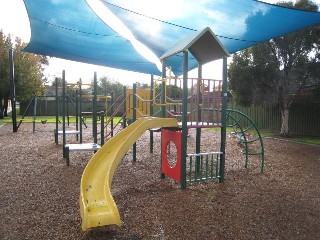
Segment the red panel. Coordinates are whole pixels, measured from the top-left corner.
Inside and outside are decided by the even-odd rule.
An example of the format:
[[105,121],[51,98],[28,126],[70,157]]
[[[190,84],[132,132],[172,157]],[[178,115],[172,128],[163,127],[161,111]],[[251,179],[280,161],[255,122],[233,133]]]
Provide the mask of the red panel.
[[[174,131],[163,129],[162,130],[162,149],[161,147],[162,153],[162,173],[166,175],[167,176],[172,178],[178,182],[181,182],[181,151],[182,133],[179,131]],[[169,146],[170,142],[174,143],[176,147],[177,153],[176,165],[174,166],[170,166],[170,164],[168,160],[168,155],[167,153],[169,149]]]

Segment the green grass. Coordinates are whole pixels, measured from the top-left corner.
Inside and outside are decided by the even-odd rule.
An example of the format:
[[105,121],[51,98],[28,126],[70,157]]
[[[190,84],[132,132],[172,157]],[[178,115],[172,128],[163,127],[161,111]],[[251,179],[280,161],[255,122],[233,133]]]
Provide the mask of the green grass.
[[296,141],[307,143],[316,144],[316,145],[320,145],[320,138],[298,138],[300,139],[296,139]]
[[[283,137],[279,135],[279,133],[267,130],[259,130],[260,134],[262,138],[268,137],[272,137],[297,142],[312,144],[320,145],[320,137],[315,137],[297,136],[293,136],[286,138]],[[206,130],[220,132],[220,128],[209,128],[207,129],[203,129]],[[233,132],[233,129],[230,127],[227,128],[227,133],[229,133]]]
[[320,137],[310,137],[306,136],[292,135],[286,138],[281,136],[279,133],[280,132],[274,132],[266,130],[260,130],[260,133],[262,137],[272,137],[287,140],[297,142],[312,144],[320,145]]
[[275,133],[271,131],[265,130],[261,130],[259,131],[262,138],[263,137],[271,137],[275,135]]
[[[56,121],[56,117],[54,116],[37,116],[36,119],[36,123],[41,123],[42,121],[46,121],[46,123],[55,123]],[[12,123],[12,119],[11,116],[9,116],[2,119],[0,119],[0,125],[1,125],[5,123]],[[27,116],[23,119],[27,122],[31,122],[33,121],[33,117],[31,116]],[[76,118],[74,117],[70,117],[69,120],[70,123],[76,123]],[[114,122],[118,122],[120,119],[120,117],[115,117],[114,120]],[[19,122],[22,117],[21,116],[17,116],[17,122]],[[90,118],[88,120],[88,117],[86,123],[90,123],[92,122]],[[61,117],[59,119],[62,123],[62,117]],[[67,117],[66,120],[67,122]],[[105,120],[106,122],[106,119]]]
[[5,123],[12,123],[12,121],[11,117],[4,117],[4,119],[0,119],[0,125],[1,125]]
[[[320,145],[320,138],[318,137],[293,136],[288,138],[284,138],[279,135],[279,133],[271,132],[273,131],[264,130],[260,130],[260,133],[262,137],[272,137],[284,139],[297,142],[312,144]],[[37,116],[36,121],[36,123],[41,123],[41,121],[46,120],[47,123],[54,123],[57,121],[56,120],[55,116],[46,116],[48,117],[41,116]],[[12,121],[11,116],[9,116],[2,119],[0,119],[0,125],[4,124],[5,123],[10,123],[11,125]],[[69,119],[70,123],[74,123],[76,122],[76,118],[72,117]],[[203,130],[220,131],[220,128],[212,128],[208,129]],[[33,117],[29,116],[24,118],[28,121],[32,121]],[[117,117],[113,119],[115,123],[119,121],[121,117]],[[234,130],[231,128],[227,128],[227,132],[230,133]],[[17,121],[18,123],[21,118],[22,117],[18,116],[17,115]],[[87,119],[86,123],[91,123],[91,119]],[[62,121],[62,117],[60,117],[60,121]]]
[[277,136],[274,137],[278,138],[283,139],[296,142],[311,144],[320,145],[320,137],[310,137],[300,136],[296,136],[285,138]]

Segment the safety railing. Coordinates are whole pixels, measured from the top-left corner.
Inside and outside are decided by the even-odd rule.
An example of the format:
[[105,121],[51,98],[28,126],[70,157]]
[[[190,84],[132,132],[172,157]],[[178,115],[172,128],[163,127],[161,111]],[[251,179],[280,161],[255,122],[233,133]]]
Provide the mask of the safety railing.
[[186,175],[187,182],[196,182],[208,180],[214,180],[219,178],[220,158],[220,156],[224,153],[220,152],[210,152],[206,153],[203,153],[187,154],[186,171]]
[[[221,111],[220,113],[221,105],[222,80],[195,78],[188,78],[188,86],[190,86],[188,90],[187,106],[188,122],[188,128],[198,128],[221,127]],[[169,112],[171,116],[177,115],[182,115],[182,93],[183,87],[181,78],[171,77],[155,80],[154,89],[153,88],[154,93],[153,106],[165,106],[167,112]],[[164,97],[160,94],[156,94],[160,89],[163,94],[164,92]],[[165,86],[160,86],[162,84]]]

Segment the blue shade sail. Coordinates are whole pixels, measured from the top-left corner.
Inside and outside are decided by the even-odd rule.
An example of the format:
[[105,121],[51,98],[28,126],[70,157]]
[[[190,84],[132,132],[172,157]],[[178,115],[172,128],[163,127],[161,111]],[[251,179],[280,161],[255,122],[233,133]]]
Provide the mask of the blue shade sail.
[[[193,32],[209,27],[218,38],[230,54],[268,40],[306,27],[320,23],[320,13],[303,11],[286,8],[251,0],[201,0],[197,1],[191,0],[178,0],[174,1],[170,0],[155,1],[137,0],[100,0],[129,27],[137,39],[147,46],[159,57],[163,55],[167,50],[179,40],[185,38]],[[181,74],[181,54],[175,57],[172,57],[168,64],[172,66],[175,73]],[[194,68],[198,63],[193,59],[189,59],[189,64],[190,68]]]
[[[159,1],[143,0],[96,0],[101,2],[120,19],[132,32],[136,38],[154,52],[159,58],[178,42],[196,32],[209,27],[227,51],[231,53],[241,50],[276,37],[310,26],[320,23],[320,13],[290,9],[260,2],[253,0],[163,0]],[[127,40],[115,32],[98,17],[87,4],[85,0],[24,0],[30,21],[31,27],[31,40],[25,51],[82,62],[139,72],[159,75],[160,73],[155,64],[151,63],[141,56]],[[182,55],[180,53],[167,59],[167,65],[171,66],[174,73],[179,76],[182,72]],[[195,58],[189,53],[189,69],[195,68],[198,64]]]
[[159,75],[160,73],[155,64],[150,62],[141,56],[129,42],[111,29],[111,28],[98,18],[84,0],[43,0],[39,1],[29,0],[24,0],[28,14],[31,27],[31,39],[24,51],[70,60],[132,71]]

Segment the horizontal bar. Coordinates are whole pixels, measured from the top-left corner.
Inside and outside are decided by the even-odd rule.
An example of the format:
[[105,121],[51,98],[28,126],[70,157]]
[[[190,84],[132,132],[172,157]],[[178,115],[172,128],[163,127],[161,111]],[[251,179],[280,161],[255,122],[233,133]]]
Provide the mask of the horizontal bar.
[[217,155],[221,155],[224,153],[222,152],[209,152],[207,153],[201,153],[187,154],[187,157],[198,156],[213,155],[213,154]]
[[220,176],[216,176],[214,177],[202,178],[192,179],[188,179],[187,182],[197,182],[209,180],[214,180],[218,178],[220,178]]

